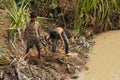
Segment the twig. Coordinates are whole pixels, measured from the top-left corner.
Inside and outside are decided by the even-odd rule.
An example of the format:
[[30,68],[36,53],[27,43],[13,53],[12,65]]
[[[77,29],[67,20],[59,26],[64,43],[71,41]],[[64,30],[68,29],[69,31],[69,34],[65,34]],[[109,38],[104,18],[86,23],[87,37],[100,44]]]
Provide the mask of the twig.
[[28,65],[29,70],[33,78],[35,77],[30,67],[30,65]]
[[19,77],[17,68],[14,66],[14,70],[15,78],[16,80],[20,80]]
[[31,53],[27,53],[26,55],[21,58],[21,60],[23,60]]
[[11,66],[16,60],[17,62],[17,58],[12,59],[14,60],[8,65]]
[[2,71],[0,75],[0,80],[4,80],[3,75],[4,77],[4,72]]

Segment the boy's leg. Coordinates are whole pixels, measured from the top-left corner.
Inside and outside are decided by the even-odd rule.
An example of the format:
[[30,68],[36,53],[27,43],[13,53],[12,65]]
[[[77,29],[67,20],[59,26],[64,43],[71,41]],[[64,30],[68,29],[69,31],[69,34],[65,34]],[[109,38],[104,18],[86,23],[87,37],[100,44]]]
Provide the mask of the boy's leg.
[[27,58],[30,59],[30,55],[28,55],[28,53],[31,47],[32,49],[33,45],[33,42],[31,42],[27,41],[27,49],[26,50]]
[[33,47],[33,42],[31,41],[27,41],[27,45],[26,54],[30,51],[28,50]]
[[66,32],[62,32],[62,34],[61,34],[64,40],[65,46],[65,53],[67,54],[69,51],[69,41],[65,33]]
[[58,40],[59,39],[53,39],[52,42],[52,52],[55,53],[56,52],[56,48]]
[[38,54],[38,58],[40,58],[40,54],[41,50],[40,48],[39,41],[37,39],[35,42],[35,47],[37,48]]
[[38,54],[38,58],[40,58],[41,55],[40,54],[41,51],[39,47],[37,47]]
[[29,51],[30,47],[29,48],[27,44],[26,55]]

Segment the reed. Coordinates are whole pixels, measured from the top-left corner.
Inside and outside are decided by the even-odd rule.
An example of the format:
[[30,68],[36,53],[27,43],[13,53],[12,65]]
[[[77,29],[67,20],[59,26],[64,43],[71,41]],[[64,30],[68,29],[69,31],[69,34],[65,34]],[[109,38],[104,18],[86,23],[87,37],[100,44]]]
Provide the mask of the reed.
[[14,49],[16,45],[15,46],[16,37],[21,34],[19,34],[19,33],[21,29],[23,29],[25,27],[27,20],[28,22],[29,16],[29,10],[27,6],[29,4],[24,1],[26,0],[20,0],[22,1],[20,6],[17,6],[16,2],[14,1],[16,0],[3,0],[3,5],[4,3],[5,8],[9,14],[10,16],[10,20],[11,24],[8,30],[8,34],[9,42],[13,45]]
[[115,26],[113,25],[112,24],[112,23],[110,19],[110,15],[116,13],[116,14],[118,13],[119,15],[120,11],[120,1],[118,0],[76,0],[76,19],[74,23],[75,29],[78,29],[80,34],[84,34],[86,32],[87,28],[92,27],[92,29],[94,29],[96,33],[103,32],[101,31],[106,31],[110,29],[113,29],[111,28]]

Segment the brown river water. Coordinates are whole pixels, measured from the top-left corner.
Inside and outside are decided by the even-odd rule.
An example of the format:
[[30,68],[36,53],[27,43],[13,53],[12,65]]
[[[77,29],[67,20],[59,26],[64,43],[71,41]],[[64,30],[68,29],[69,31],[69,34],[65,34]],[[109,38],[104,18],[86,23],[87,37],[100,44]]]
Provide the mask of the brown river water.
[[116,30],[118,31],[112,31],[104,33],[101,34],[96,36],[94,40],[96,42],[94,46],[93,47],[92,52],[91,50],[89,54],[90,58],[88,62],[87,65],[90,68],[86,71],[84,71],[80,73],[80,78],[76,80],[120,80],[120,31]]

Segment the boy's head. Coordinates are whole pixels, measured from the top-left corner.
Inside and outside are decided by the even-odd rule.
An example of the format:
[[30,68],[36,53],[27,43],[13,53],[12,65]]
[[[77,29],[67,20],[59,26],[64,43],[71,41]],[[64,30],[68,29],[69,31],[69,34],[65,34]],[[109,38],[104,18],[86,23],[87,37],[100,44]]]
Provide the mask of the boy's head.
[[31,21],[35,21],[35,20],[37,16],[35,12],[31,12],[30,15]]

